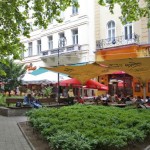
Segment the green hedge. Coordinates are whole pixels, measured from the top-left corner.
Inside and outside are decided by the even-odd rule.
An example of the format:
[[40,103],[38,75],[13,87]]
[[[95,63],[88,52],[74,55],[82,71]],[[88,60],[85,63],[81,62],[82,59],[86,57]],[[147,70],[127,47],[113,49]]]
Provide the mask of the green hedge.
[[127,146],[132,142],[142,142],[150,133],[150,110],[146,109],[139,109],[141,110],[135,109],[110,107],[102,106],[96,106],[88,105],[90,106],[82,105],[73,105],[75,106],[63,107],[59,109],[53,108],[45,108],[33,110],[27,113],[29,120],[33,126],[35,128],[48,140],[53,149],[58,150],[93,150],[97,149],[101,150],[116,149],[121,149],[126,146]]
[[2,95],[4,94],[0,94],[0,106],[6,106],[6,98]]

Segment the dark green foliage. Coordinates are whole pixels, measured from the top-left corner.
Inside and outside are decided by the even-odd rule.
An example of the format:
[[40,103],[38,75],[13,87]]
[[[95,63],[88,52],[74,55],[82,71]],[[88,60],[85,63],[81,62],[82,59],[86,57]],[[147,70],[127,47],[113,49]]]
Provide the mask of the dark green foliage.
[[74,150],[91,150],[91,144],[90,140],[83,135],[79,132],[78,131],[72,132],[58,131],[54,136],[50,137],[47,138],[53,148],[57,150],[61,149],[62,150],[71,150],[69,149]]
[[3,94],[0,93],[0,106],[5,106],[6,104],[6,100]]
[[25,69],[23,66],[23,65],[15,63],[13,59],[8,59],[10,58],[6,59],[5,58],[5,63],[0,63],[1,72],[0,75],[0,79],[1,81],[7,83],[5,84],[5,88],[4,90],[6,91],[15,90],[17,86],[19,86],[21,83],[21,81],[18,81],[18,77],[19,77],[23,74],[24,74],[26,70]]
[[44,95],[44,96],[48,97],[46,98],[50,97],[51,93],[52,95],[52,88],[54,87],[46,87],[42,90]]
[[114,149],[121,149],[126,146],[132,143],[137,142],[141,142],[149,135],[150,131],[150,110],[144,110],[139,111],[136,109],[122,109],[113,107],[95,106],[75,105],[73,106],[65,107],[58,109],[40,109],[31,111],[27,114],[31,123],[36,129],[40,131],[45,138],[49,141],[51,146],[55,149],[70,150],[92,150],[99,149],[103,150]]
[[[21,58],[21,53],[25,50],[23,45],[20,41],[19,36],[22,35],[28,37],[30,36],[30,31],[31,33],[33,25],[39,27],[37,28],[42,28],[46,29],[49,23],[51,23],[53,19],[57,20],[58,22],[62,21],[60,17],[61,12],[65,10],[69,6],[73,5],[78,7],[77,1],[75,0],[0,0],[0,63],[3,58],[11,55],[15,59]],[[32,18],[31,17],[31,11],[33,12],[32,17],[34,21],[32,25],[27,21]]]

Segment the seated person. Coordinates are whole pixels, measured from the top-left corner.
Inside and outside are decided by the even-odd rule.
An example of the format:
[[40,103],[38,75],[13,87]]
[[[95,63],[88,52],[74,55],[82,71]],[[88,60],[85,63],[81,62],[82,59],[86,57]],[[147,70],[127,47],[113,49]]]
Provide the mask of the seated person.
[[126,99],[126,101],[131,101],[130,96],[127,96]]
[[130,96],[127,96],[125,100],[125,104],[128,105],[129,105],[133,104],[132,99]]
[[102,104],[107,105],[108,105],[108,98],[103,94],[102,93],[101,100]]
[[149,96],[146,96],[147,101],[146,102],[147,105],[150,106],[150,100]]
[[75,101],[79,102],[77,103],[82,103],[83,105],[84,101],[80,96],[76,96],[75,99]]
[[136,102],[135,101],[137,108],[144,108],[142,107],[146,108],[146,106],[145,106],[143,101],[142,100],[140,96],[138,96]]
[[26,106],[30,106],[35,108],[39,108],[42,107],[42,106],[39,101],[40,100],[36,100],[34,97],[33,98],[31,94],[26,94],[28,95],[24,97],[23,105]]
[[95,97],[94,96],[94,101],[98,106],[98,103],[101,99],[101,97],[99,96]]
[[120,103],[121,103],[125,104],[126,102],[126,100],[123,96],[120,101]]

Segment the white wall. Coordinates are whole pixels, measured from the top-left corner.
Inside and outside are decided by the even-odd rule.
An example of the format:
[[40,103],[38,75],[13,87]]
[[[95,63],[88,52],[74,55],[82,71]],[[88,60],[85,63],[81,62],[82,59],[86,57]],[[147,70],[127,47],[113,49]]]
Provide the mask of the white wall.
[[33,57],[35,55],[37,55],[37,41],[33,41],[32,44],[32,53]]
[[48,37],[46,36],[42,36],[41,39],[41,51],[46,50],[48,50]]
[[[68,8],[63,14],[64,20],[64,22],[60,24],[55,21],[48,26],[48,29],[44,30],[45,29],[35,30],[29,35],[31,35],[30,39],[25,38],[21,38],[22,42],[26,44],[25,45],[28,49],[28,44],[29,42],[33,42],[33,54],[34,56],[32,57],[27,58],[29,52],[25,52],[25,59],[22,61],[26,62],[33,61],[33,62],[38,60],[41,61],[40,56],[35,56],[37,54],[37,40],[41,39],[42,48],[42,52],[48,50],[48,39],[47,37],[51,35],[53,36],[53,49],[58,48],[58,42],[59,38],[58,34],[63,31],[67,39],[67,46],[72,45],[72,29],[78,29],[78,42],[82,49],[88,52],[77,54],[72,53],[72,56],[62,56],[60,62],[63,64],[68,64],[79,63],[87,61],[93,60],[93,53],[95,50],[95,37],[94,20],[95,22],[94,13],[94,5],[95,1],[91,0],[79,0],[80,6],[77,15],[72,15],[72,8]],[[55,58],[46,58],[44,63],[42,64],[48,66],[52,66],[57,65],[57,60],[55,55]]]
[[112,20],[115,22],[116,32],[116,36],[120,36],[123,35],[123,26],[119,18],[120,14],[121,16],[121,11],[119,6],[117,5],[115,5],[114,14],[111,14],[109,10],[109,8],[107,5],[106,7],[100,6],[100,28],[99,26],[100,32],[100,39],[107,39],[107,23]]

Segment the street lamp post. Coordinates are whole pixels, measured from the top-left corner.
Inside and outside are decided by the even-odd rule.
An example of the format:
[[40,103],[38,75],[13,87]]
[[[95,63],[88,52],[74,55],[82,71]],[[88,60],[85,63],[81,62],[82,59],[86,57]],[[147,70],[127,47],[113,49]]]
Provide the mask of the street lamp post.
[[[61,49],[65,47],[66,43],[67,42],[66,37],[61,37],[58,41],[58,67],[60,63],[59,60],[59,59],[60,53],[59,55],[60,49]],[[59,72],[58,75],[58,82],[57,86],[58,84],[57,95],[57,100],[59,103],[60,95],[60,90],[59,89],[60,85],[60,81]]]

